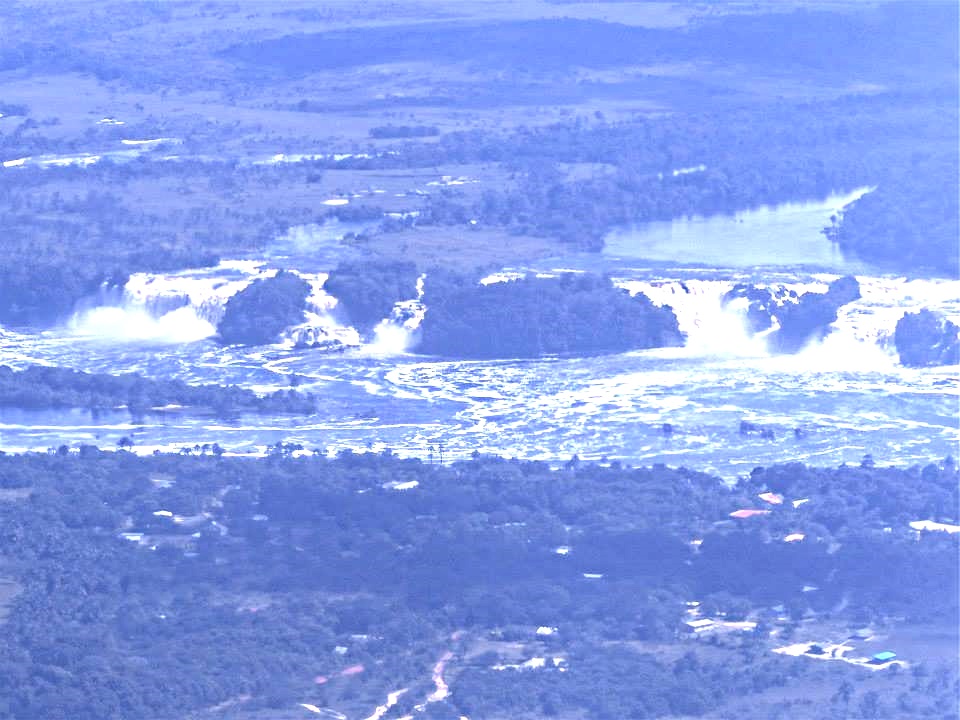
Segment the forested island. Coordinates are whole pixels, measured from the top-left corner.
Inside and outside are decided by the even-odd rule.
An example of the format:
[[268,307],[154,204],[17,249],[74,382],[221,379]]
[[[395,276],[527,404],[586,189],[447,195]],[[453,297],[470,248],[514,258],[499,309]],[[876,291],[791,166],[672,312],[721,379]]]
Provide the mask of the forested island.
[[418,274],[416,266],[413,262],[367,262],[356,261],[340,264],[330,272],[323,289],[338,299],[341,318],[344,322],[354,326],[363,333],[368,333],[381,321],[389,317],[397,302],[415,297]]
[[256,280],[228,300],[223,317],[217,327],[220,342],[227,344],[264,345],[279,341],[284,330],[303,322],[307,298],[311,292],[310,284],[293,272],[281,271],[271,277]]
[[927,309],[914,313],[906,313],[897,323],[894,334],[894,342],[903,365],[917,367],[960,364],[960,328],[949,320]]
[[831,282],[825,292],[785,293],[778,297],[769,288],[758,288],[740,283],[723,296],[722,303],[725,307],[737,299],[746,299],[745,324],[751,333],[771,332],[766,339],[770,352],[783,353],[796,353],[813,340],[822,339],[830,330],[831,326],[838,318],[839,308],[860,298],[859,282],[852,276],[845,276]]
[[64,368],[31,365],[19,370],[0,365],[0,407],[34,410],[73,408],[88,410],[104,410],[125,409],[135,416],[165,410],[208,413],[221,417],[234,417],[243,413],[282,413],[311,414],[315,411],[317,400],[310,395],[290,390],[281,390],[262,396],[249,390],[233,386],[210,385],[196,386],[177,380],[156,380],[133,374],[117,375],[102,373],[91,374]]
[[[795,464],[755,469],[734,487],[692,469],[568,463],[565,469],[487,456],[444,466],[379,454],[256,460],[165,455],[147,458],[87,446],[63,453],[0,457],[0,550],[6,591],[0,664],[0,714],[18,718],[195,717],[260,717],[258,710],[295,708],[303,701],[363,716],[391,690],[407,689],[396,710],[410,709],[432,691],[431,669],[440,657],[451,695],[428,705],[427,717],[624,717],[698,716],[784,683],[829,683],[830,713],[873,703],[880,717],[949,713],[957,686],[934,665],[906,657],[913,671],[878,675],[849,666],[821,672],[820,662],[772,654],[771,647],[835,627],[896,627],[895,616],[917,623],[951,623],[957,612],[957,535],[910,529],[910,521],[931,518],[956,522],[958,475],[953,460],[906,469],[876,466],[868,457],[860,467],[816,468]],[[699,601],[699,616],[754,623],[710,641],[689,641],[690,602]],[[496,669],[532,655],[563,659],[540,669]],[[779,701],[780,711],[795,716],[817,716],[808,699]]]
[[455,357],[478,358],[537,357],[550,354],[570,354],[587,355],[684,344],[676,318],[670,307],[657,307],[643,294],[631,295],[626,291],[615,287],[609,279],[591,275],[566,274],[559,278],[527,278],[484,285],[463,276],[430,276],[423,299],[427,308],[417,352]]

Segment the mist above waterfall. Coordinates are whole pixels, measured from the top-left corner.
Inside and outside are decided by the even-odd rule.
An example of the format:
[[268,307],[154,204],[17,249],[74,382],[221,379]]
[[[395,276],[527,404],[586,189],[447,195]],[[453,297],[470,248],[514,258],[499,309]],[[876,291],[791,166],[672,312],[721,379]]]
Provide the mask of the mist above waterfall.
[[68,331],[73,335],[116,343],[136,343],[143,342],[177,344],[196,342],[214,336],[216,327],[198,315],[194,307],[184,306],[163,314],[158,317],[151,314],[145,307],[132,305],[95,307],[82,311],[73,317],[68,324]]
[[755,357],[768,355],[765,339],[761,334],[752,335],[747,330],[743,310],[734,304],[724,307],[723,297],[734,285],[734,281],[693,280],[657,281],[622,280],[615,283],[632,294],[643,293],[658,305],[671,307],[677,317],[679,327],[686,337],[684,354],[703,356],[742,356]]
[[392,355],[406,353],[414,347],[418,339],[418,332],[427,310],[423,303],[424,286],[426,275],[421,273],[416,282],[416,297],[410,300],[400,301],[396,303],[390,316],[378,323],[373,332],[373,340],[366,346],[371,355]]

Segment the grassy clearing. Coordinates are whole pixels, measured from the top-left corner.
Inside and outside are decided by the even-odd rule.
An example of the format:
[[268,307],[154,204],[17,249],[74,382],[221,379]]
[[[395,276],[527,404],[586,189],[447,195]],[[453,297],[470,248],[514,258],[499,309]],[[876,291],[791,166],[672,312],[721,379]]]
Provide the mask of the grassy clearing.
[[9,613],[10,606],[14,599],[23,589],[22,585],[10,578],[0,578],[0,623],[6,620]]
[[441,267],[453,270],[468,271],[478,268],[497,268],[503,265],[517,265],[562,252],[565,246],[545,238],[513,235],[500,228],[439,227],[432,226],[415,228],[394,233],[385,233],[362,242],[357,245],[377,257],[390,260],[411,260],[421,268]]

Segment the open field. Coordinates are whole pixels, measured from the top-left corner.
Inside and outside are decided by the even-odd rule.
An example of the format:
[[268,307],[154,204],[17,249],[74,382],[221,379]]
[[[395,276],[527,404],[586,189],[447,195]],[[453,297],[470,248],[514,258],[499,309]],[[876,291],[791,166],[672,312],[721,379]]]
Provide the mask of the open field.
[[9,613],[9,606],[15,598],[23,589],[19,583],[9,578],[0,578],[0,624],[4,621]]
[[[108,11],[95,2],[27,2],[17,11],[0,9],[0,36],[12,50],[0,58],[0,104],[27,114],[0,116],[0,163],[41,155],[114,152],[126,141],[176,137],[180,144],[148,154],[123,171],[2,167],[3,209],[10,218],[28,208],[46,226],[23,231],[36,238],[92,234],[113,256],[122,257],[124,240],[104,244],[99,235],[154,237],[163,245],[221,254],[261,247],[290,225],[323,220],[336,198],[369,214],[423,212],[416,232],[390,225],[362,246],[376,257],[412,257],[425,266],[440,263],[466,268],[562,253],[571,240],[594,248],[604,229],[554,217],[534,232],[546,209],[498,213],[504,220],[478,230],[468,224],[485,193],[497,192],[513,206],[536,185],[562,183],[549,194],[580,193],[574,186],[596,186],[592,221],[564,197],[554,203],[584,224],[601,222],[649,189],[629,190],[624,201],[611,197],[607,186],[632,182],[635,148],[625,144],[616,163],[572,162],[548,152],[535,159],[496,152],[497,160],[482,163],[484,145],[521,144],[526,133],[556,125],[604,130],[649,119],[807,101],[832,101],[842,96],[866,98],[885,91],[942,83],[945,79],[924,66],[922,76],[908,63],[820,62],[821,55],[802,45],[774,63],[757,63],[747,51],[753,37],[794,30],[793,22],[775,19],[800,7],[810,15],[831,11],[836,25],[863,5],[851,2],[762,3],[574,2],[475,0],[453,3],[314,3],[291,0],[281,3],[231,3],[120,4]],[[251,168],[270,157],[347,153],[381,158],[372,164],[317,168],[297,162]],[[372,134],[386,126],[435,129],[435,135],[376,139]],[[742,15],[760,23],[730,43],[725,18]],[[93,193],[107,199],[113,215],[110,228],[85,199]],[[703,162],[665,140],[664,162]],[[154,161],[163,155],[200,160],[203,168]],[[381,157],[400,153],[396,168]]]

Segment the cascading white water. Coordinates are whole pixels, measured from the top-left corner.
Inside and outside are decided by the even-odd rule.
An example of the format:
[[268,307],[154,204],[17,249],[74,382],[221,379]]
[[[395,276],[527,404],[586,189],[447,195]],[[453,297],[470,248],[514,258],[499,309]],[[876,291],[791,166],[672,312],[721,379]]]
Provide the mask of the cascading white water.
[[197,316],[214,326],[222,319],[227,301],[234,295],[244,289],[255,280],[273,276],[278,271],[271,269],[263,270],[261,264],[226,261],[209,270],[189,271],[167,275],[144,273],[132,274],[124,288],[124,299],[126,304],[142,307],[157,314],[163,314],[166,305],[178,302],[193,309]]
[[335,320],[332,312],[338,302],[336,298],[326,293],[323,287],[328,277],[328,273],[296,273],[311,285],[311,293],[306,300],[307,308],[304,322],[285,331],[282,343],[291,346],[322,347],[328,349],[340,349],[359,346],[362,342],[355,328],[341,325]]
[[735,284],[732,280],[660,280],[652,281],[630,280],[616,280],[615,284],[634,295],[641,292],[657,305],[671,307],[677,317],[679,328],[686,336],[686,347],[689,353],[699,355],[761,356],[767,354],[765,339],[760,335],[751,335],[747,330],[744,320],[745,305],[735,302],[724,306],[723,297]]
[[[781,362],[807,368],[838,369],[844,368],[888,370],[896,364],[893,336],[896,324],[906,311],[917,311],[925,307],[940,311],[956,323],[960,318],[960,281],[859,276],[861,298],[839,308],[837,318],[823,339],[811,341],[795,358]],[[776,317],[770,331],[750,334],[745,319],[748,302],[743,297],[724,304],[723,297],[737,284],[732,280],[620,280],[614,283],[634,294],[642,292],[656,304],[671,306],[677,316],[680,330],[687,335],[686,348],[690,354],[706,356],[740,356],[753,357],[767,355],[766,337],[778,327]],[[823,293],[839,275],[815,274],[807,280],[782,283],[750,283],[756,287],[770,289],[778,306],[808,292]]]
[[[279,270],[265,267],[259,262],[238,260],[222,262],[214,268],[185,271],[171,274],[133,273],[119,294],[105,293],[99,304],[78,311],[68,323],[68,329],[73,335],[119,342],[137,342],[146,341],[175,344],[203,340],[214,335],[230,298],[256,280],[272,277]],[[297,273],[312,285],[303,323],[287,329],[281,343],[288,346],[303,345],[336,348],[359,346],[361,340],[355,329],[338,325],[331,312],[337,301],[322,290],[328,274]]]
[[228,299],[257,279],[272,276],[277,270],[264,270],[261,263],[238,261],[224,261],[215,267],[168,274],[152,273],[136,273],[131,275],[118,298],[108,298],[99,305],[80,310],[69,320],[68,329],[72,334],[119,342],[134,342],[147,340],[155,342],[179,343],[199,341],[214,335]]
[[[121,291],[105,289],[95,306],[79,310],[66,327],[72,335],[114,342],[190,343],[214,336],[228,299],[257,279],[267,278],[278,272],[258,261],[224,261],[215,267],[168,274],[142,273],[133,274]],[[772,277],[761,283],[743,276],[724,279],[683,278],[646,280],[622,277],[614,283],[632,294],[642,292],[658,305],[669,305],[677,316],[680,329],[687,337],[684,355],[711,357],[767,357],[767,336],[778,328],[775,314],[772,329],[753,335],[746,324],[748,301],[742,297],[724,304],[723,298],[740,280],[771,291],[777,305],[808,292],[824,292],[837,275],[822,273],[801,279]],[[896,361],[892,340],[895,325],[905,312],[927,307],[943,313],[955,322],[960,321],[960,284],[956,281],[859,276],[862,298],[841,307],[828,335],[804,348],[796,361],[827,369],[847,361],[857,368],[889,369]],[[281,341],[282,346],[339,349],[364,346],[356,329],[338,324],[333,313],[338,301],[322,289],[328,274],[298,272],[312,286],[303,323],[287,329]],[[373,355],[395,355],[410,351],[427,309],[423,303],[424,275],[417,279],[416,298],[397,302],[390,316],[379,323],[366,347]],[[505,272],[483,279],[485,283],[510,281],[524,273]]]
[[416,341],[416,334],[426,314],[426,308],[423,302],[424,286],[426,275],[422,273],[418,278],[416,284],[416,298],[397,302],[394,307],[391,316],[381,321],[374,329],[374,337],[368,348],[372,354],[381,355],[401,354],[408,351]]
[[216,327],[197,315],[193,308],[184,306],[157,317],[144,308],[124,306],[100,306],[84,311],[72,318],[68,326],[71,333],[78,336],[89,337],[115,342],[138,342],[187,343],[202,340],[214,334]]

